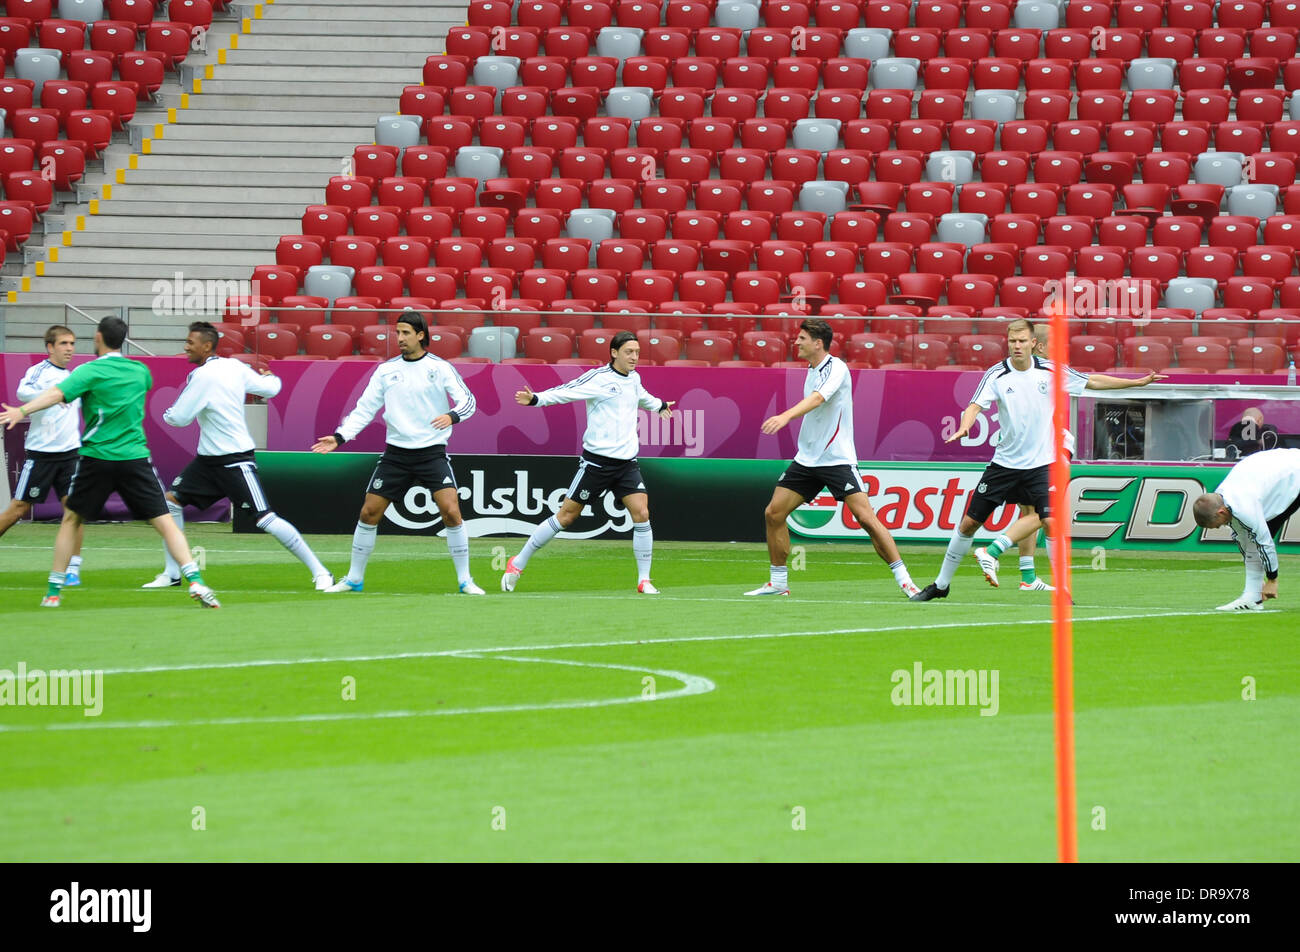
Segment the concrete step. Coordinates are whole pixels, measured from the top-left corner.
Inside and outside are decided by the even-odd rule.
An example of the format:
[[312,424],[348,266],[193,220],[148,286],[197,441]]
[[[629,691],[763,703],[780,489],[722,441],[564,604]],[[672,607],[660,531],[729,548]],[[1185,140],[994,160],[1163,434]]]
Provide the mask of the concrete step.
[[[386,61],[375,62],[358,69],[331,63],[314,62],[303,65],[275,63],[265,65],[232,63],[219,67],[214,76],[223,80],[314,81],[322,83],[346,83],[359,79],[369,82],[388,82],[402,85],[418,83],[422,80],[424,62],[427,57],[421,57],[416,65],[395,65]],[[437,51],[431,50],[429,56]]]
[[[243,124],[198,122],[178,123],[165,127],[163,139],[154,141],[153,146],[157,147],[163,142],[202,141],[228,145],[240,141],[250,141],[257,144],[278,143],[320,143],[324,142],[357,144],[366,141],[373,142],[374,116],[368,122],[353,125],[287,126],[267,128],[251,128]],[[138,124],[143,137],[153,137],[154,127],[150,124]]]
[[[115,185],[112,190],[112,201],[100,202],[99,214],[122,214],[115,209],[120,204],[146,204],[180,200],[187,204],[212,205],[228,207],[227,214],[241,214],[248,205],[260,205],[265,197],[260,190],[235,186],[201,186],[188,187],[160,185],[131,184],[128,177],[128,184]],[[319,187],[303,188],[276,188],[273,193],[280,203],[308,205],[322,203],[324,198],[324,184]]]
[[[190,157],[283,159],[287,160],[299,157],[309,159],[335,158],[352,154],[356,145],[374,143],[373,129],[366,133],[334,141],[323,141],[319,138],[301,139],[294,141],[215,141],[198,138],[187,140],[172,138],[152,141],[152,154],[179,157]],[[110,165],[115,168],[125,166],[129,151],[113,154]]]
[[[318,79],[306,78],[299,80],[238,80],[221,78],[202,81],[202,97],[226,95],[259,97],[264,102],[292,97],[349,96],[389,99],[389,109],[394,109],[403,85],[418,85],[420,77],[416,76],[415,81],[407,83],[395,82],[323,82]],[[183,91],[179,85],[163,88],[158,93],[167,105],[173,106]],[[218,75],[224,77],[227,71],[223,69]],[[189,101],[193,105],[198,97],[192,97]]]
[[52,274],[50,268],[61,268],[74,263],[86,266],[85,273],[90,274],[92,266],[102,268],[104,273],[113,274],[124,273],[119,266],[135,266],[146,260],[154,275],[173,267],[185,269],[187,277],[208,277],[212,275],[188,274],[196,262],[213,268],[224,269],[222,273],[245,268],[249,270],[260,264],[265,264],[266,249],[243,248],[231,250],[210,249],[202,253],[193,248],[150,248],[147,255],[137,248],[127,248],[120,245],[99,247],[75,243],[71,246],[58,248],[58,262],[46,262],[47,274]]
[[[251,156],[235,165],[218,156],[166,154],[155,153],[137,157],[138,169],[126,169],[127,182],[143,184],[151,180],[144,177],[169,173],[176,175],[194,174],[240,176],[245,174],[254,175],[291,175],[293,180],[286,179],[284,184],[300,184],[306,181],[319,181],[316,177],[343,174],[342,158],[326,157],[319,158]],[[123,161],[112,168],[125,168],[127,155],[123,152]],[[203,184],[234,184],[208,179]],[[179,178],[178,182],[189,181]]]
[[[92,232],[104,235],[135,235],[176,236],[198,232],[209,235],[238,236],[276,236],[299,233],[303,209],[299,208],[292,221],[282,218],[260,217],[219,218],[198,222],[192,217],[180,217],[164,214],[153,215],[109,215],[87,216],[87,229],[74,237],[74,242]],[[69,211],[69,221],[74,216]]]
[[[209,103],[206,97],[191,99],[191,108],[177,113],[177,122],[166,129],[165,136],[171,136],[175,130],[197,125],[208,126],[239,125],[248,136],[250,127],[269,127],[273,138],[275,130],[286,127],[301,129],[346,127],[371,128],[383,111],[370,109],[344,111],[341,106],[337,109],[326,106],[317,110],[306,108],[302,111],[261,108],[253,104],[243,107],[230,107],[218,102]],[[392,108],[396,109],[396,103],[390,103]]]
[[[175,216],[184,219],[234,219],[242,221],[250,207],[255,208],[261,218],[300,220],[305,206],[297,203],[283,204],[270,204],[254,200],[251,196],[249,201],[238,205],[232,202],[148,201],[115,200],[102,206],[100,214],[94,218],[110,218],[144,216]],[[88,214],[88,207],[76,206],[69,214]],[[195,227],[198,223],[190,221],[185,230]]]
[[291,66],[344,68],[349,67],[380,68],[393,69],[397,68],[422,69],[425,61],[434,51],[350,52],[303,50],[246,50],[241,47],[227,52],[227,65],[240,66]]
[[[316,185],[322,175],[343,175],[342,162],[330,163],[329,170],[307,175],[300,170],[268,171],[223,167],[183,171],[160,168],[154,165],[125,171],[125,186],[178,187],[190,190],[209,187],[244,189],[277,188],[302,188],[304,182],[312,182],[311,188],[316,191],[323,191],[323,185]],[[114,185],[113,194],[115,199],[123,185]]]
[[[151,259],[154,252],[175,250],[171,244],[163,244],[171,238],[157,233],[84,231],[75,234],[72,246],[62,246],[60,236],[52,236],[51,243],[42,247],[58,246],[60,259],[66,261],[69,252],[85,248],[120,250],[123,254],[149,252]],[[282,232],[263,235],[245,234],[218,234],[195,231],[186,236],[187,254],[211,251],[245,251],[256,252],[258,259],[255,264],[273,263],[274,248]]]
[[[275,48],[276,43],[286,38],[303,41],[319,39],[324,43],[302,42],[295,47],[303,50],[322,49],[338,49],[338,37],[346,37],[356,41],[355,50],[378,49],[377,40],[398,40],[409,37],[408,42],[418,42],[436,36],[445,36],[449,28],[464,23],[463,16],[459,21],[432,14],[421,19],[400,22],[355,20],[297,20],[281,18],[274,21],[264,19],[253,27],[253,32],[240,37],[238,48]],[[424,47],[394,46],[394,51],[420,52]]]
[[377,116],[396,112],[401,87],[390,87],[382,94],[370,96],[357,95],[348,89],[331,90],[327,94],[317,86],[292,95],[280,93],[273,96],[264,94],[222,94],[206,89],[202,95],[189,97],[189,109],[178,111],[178,120],[182,125],[192,120],[221,122],[230,119],[214,117],[213,112],[223,116],[243,114],[260,124],[286,124],[282,117],[292,117],[291,124],[304,126],[304,120],[317,120],[309,124],[336,124],[330,120],[348,122],[350,116],[368,118],[372,123]]
[[104,278],[120,281],[125,284],[137,279],[151,282],[175,280],[176,273],[180,272],[185,280],[231,280],[248,279],[255,264],[233,263],[209,263],[199,260],[163,263],[146,262],[126,263],[101,262],[92,260],[63,262],[61,254],[59,262],[46,262],[44,278],[52,284]]

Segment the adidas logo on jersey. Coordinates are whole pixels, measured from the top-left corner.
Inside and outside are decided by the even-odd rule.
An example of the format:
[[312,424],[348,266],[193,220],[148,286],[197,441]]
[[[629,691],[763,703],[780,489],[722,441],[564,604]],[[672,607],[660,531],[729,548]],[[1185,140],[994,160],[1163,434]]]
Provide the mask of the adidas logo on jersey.
[[449,484],[453,482],[450,476],[444,478],[443,482],[444,486],[445,484]]
[[643,490],[646,488],[643,482],[642,483],[638,483],[638,484],[637,488]]
[[844,489],[848,490],[854,488],[852,483],[850,482],[846,482]]

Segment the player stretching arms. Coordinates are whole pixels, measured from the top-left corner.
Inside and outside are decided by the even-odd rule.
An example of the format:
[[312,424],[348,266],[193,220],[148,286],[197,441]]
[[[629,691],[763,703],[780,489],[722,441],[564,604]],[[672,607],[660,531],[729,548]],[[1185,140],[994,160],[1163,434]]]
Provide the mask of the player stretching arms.
[[78,367],[63,380],[19,408],[4,406],[0,421],[11,428],[26,415],[80,397],[86,425],[78,460],[69,488],[64,515],[55,543],[53,565],[42,607],[58,607],[73,549],[83,522],[98,515],[109,495],[116,490],[136,517],[148,521],[163,538],[171,555],[180,563],[181,574],[189,583],[189,595],[205,607],[220,608],[216,595],[204,583],[188,543],[168,512],[164,491],[151,464],[143,427],[146,399],[153,377],[145,364],[125,358],[120,352],[127,333],[126,322],[114,316],[101,319],[93,341],[97,359]]
[[[938,578],[912,597],[917,602],[947,597],[952,577],[972,543],[975,532],[999,506],[1006,502],[1027,503],[1035,508],[1050,539],[1052,532],[1049,479],[1055,444],[1053,422],[1053,364],[1032,354],[1035,344],[1032,322],[1018,319],[1008,324],[1008,348],[1011,356],[986,371],[969,406],[964,410],[959,429],[945,442],[951,442],[968,434],[981,409],[988,410],[997,402],[1002,437],[988,468],[984,472],[962,519],[951,537]],[[1154,372],[1135,380],[1099,374],[1085,375],[1065,367],[1065,388],[1068,394],[1081,395],[1085,389],[1110,390],[1144,386],[1164,377]]]
[[[240,361],[215,355],[219,334],[209,322],[190,323],[184,351],[189,362],[196,365],[175,404],[163,413],[166,424],[183,428],[197,419],[201,428],[197,456],[174,481],[167,497],[167,507],[178,527],[183,527],[183,505],[205,509],[224,497],[252,511],[258,527],[271,535],[310,569],[317,592],[332,586],[334,579],[314,554],[295,527],[272,511],[259,481],[252,437],[248,430],[244,413],[245,394],[273,398],[281,389],[280,379],[263,370],[260,375]],[[164,547],[165,570],[142,588],[163,588],[180,584],[180,567]]]
[[854,442],[851,382],[845,362],[828,354],[833,334],[828,322],[818,319],[803,320],[796,341],[799,356],[810,365],[804,384],[804,398],[792,408],[763,422],[762,432],[772,436],[796,418],[805,417],[800,430],[797,456],[780,478],[764,514],[770,562],[770,580],[761,587],[744,593],[749,596],[789,595],[787,561],[791,545],[786,519],[794,510],[826,488],[849,509],[869,535],[878,555],[890,568],[905,596],[918,593],[888,529],[877,518],[861,481]]
[[501,581],[502,591],[514,592],[521,574],[533,555],[578,518],[585,504],[599,499],[607,491],[616,492],[633,520],[633,550],[638,572],[637,591],[642,594],[660,594],[650,580],[653,540],[648,511],[648,496],[637,458],[639,447],[637,407],[657,411],[664,420],[671,419],[672,403],[659,400],[645,390],[635,369],[639,356],[639,343],[633,333],[622,331],[610,340],[611,363],[590,371],[568,383],[536,394],[529,389],[516,392],[516,402],[524,406],[552,406],[584,399],[587,407],[587,423],[579,467],[559,511],[538,525],[518,554],[509,560]]
[[351,565],[346,577],[325,591],[332,592],[362,592],[366,565],[375,545],[378,523],[391,502],[402,498],[410,487],[420,486],[430,490],[446,528],[445,535],[462,594],[485,595],[470,573],[468,536],[459,508],[456,481],[446,449],[453,427],[475,413],[476,402],[453,365],[427,351],[428,332],[423,316],[413,311],[403,312],[395,326],[401,355],[384,362],[376,369],[356,406],[333,435],[319,438],[311,450],[327,454],[352,439],[383,409],[387,427],[386,448],[371,476],[354,534]]
[[[0,516],[0,536],[29,513],[35,504],[44,501],[52,489],[66,510],[66,497],[81,443],[80,437],[79,400],[53,407],[33,415],[25,443],[27,459],[20,473],[10,505]],[[75,336],[69,328],[54,324],[44,334],[47,359],[31,367],[19,383],[16,391],[19,401],[30,400],[68,376],[67,366],[75,352]],[[76,534],[74,554],[67,569],[65,587],[80,585],[81,548],[83,532],[80,527]]]

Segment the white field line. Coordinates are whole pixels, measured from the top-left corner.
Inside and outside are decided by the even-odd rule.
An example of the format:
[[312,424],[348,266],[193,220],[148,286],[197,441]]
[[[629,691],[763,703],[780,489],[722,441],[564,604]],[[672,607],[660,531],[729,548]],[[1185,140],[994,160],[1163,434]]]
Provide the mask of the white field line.
[[187,720],[107,721],[84,720],[46,725],[0,726],[0,733],[51,731],[70,731],[141,728],[150,729],[209,726],[234,726],[270,723],[298,723],[395,719],[492,713],[591,708],[666,700],[708,693],[716,689],[715,683],[708,678],[675,671],[616,664],[522,657],[495,654],[488,658],[472,653],[460,653],[461,657],[528,663],[538,663],[628,671],[680,681],[683,687],[669,691],[599,699],[543,702],[521,704],[420,710],[404,710],[234,717]]

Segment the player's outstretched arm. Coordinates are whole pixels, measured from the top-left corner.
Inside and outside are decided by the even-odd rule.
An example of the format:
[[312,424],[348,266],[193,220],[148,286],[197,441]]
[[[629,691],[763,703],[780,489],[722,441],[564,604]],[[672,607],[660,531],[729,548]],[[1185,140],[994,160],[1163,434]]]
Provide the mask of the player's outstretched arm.
[[516,392],[515,397],[517,404],[524,406],[529,406],[535,404],[536,396],[530,388],[526,387]]
[[762,423],[761,431],[767,435],[772,435],[778,432],[793,420],[805,415],[824,403],[825,399],[820,392],[814,392],[783,413],[769,418]]
[[319,453],[328,453],[338,448],[339,444],[335,436],[330,435],[328,436],[320,437],[311,447],[312,452]]
[[971,403],[963,412],[959,428],[951,435],[945,439],[945,443],[950,443],[968,435],[981,409],[980,404]]
[[64,393],[58,386],[49,388],[34,399],[18,407],[13,407],[6,404],[0,404],[4,411],[0,413],[0,423],[4,424],[7,429],[12,429],[20,421],[31,414],[56,405],[64,401]]
[[1152,371],[1140,378],[1123,378],[1105,374],[1093,373],[1088,376],[1087,389],[1098,390],[1112,390],[1142,387],[1159,380],[1167,379],[1165,375]]

